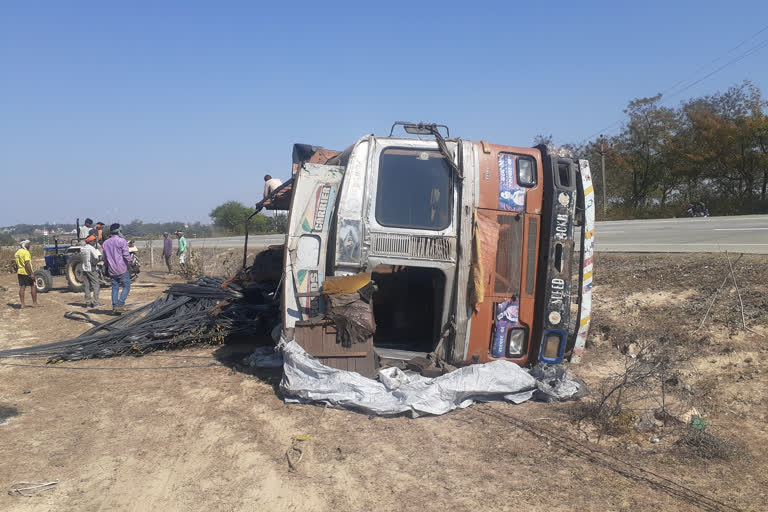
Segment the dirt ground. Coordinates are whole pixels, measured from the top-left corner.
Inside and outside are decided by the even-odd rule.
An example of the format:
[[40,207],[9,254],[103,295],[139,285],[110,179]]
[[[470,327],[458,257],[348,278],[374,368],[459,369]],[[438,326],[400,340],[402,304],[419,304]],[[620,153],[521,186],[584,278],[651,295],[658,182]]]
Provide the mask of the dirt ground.
[[[0,359],[0,511],[92,510],[296,510],[498,510],[503,511],[768,510],[768,391],[766,376],[768,356],[768,257],[746,255],[733,265],[749,331],[743,331],[738,294],[729,284],[719,293],[698,331],[715,291],[730,271],[724,255],[598,255],[595,266],[594,327],[583,363],[570,368],[588,384],[593,394],[575,403],[480,404],[439,417],[379,418],[317,406],[284,404],[276,389],[279,376],[249,372],[234,364],[250,347],[240,344],[51,365],[40,359]],[[696,407],[718,449],[709,451],[678,441],[688,427],[657,425],[649,431],[635,429],[629,405],[627,427],[603,430],[583,412],[599,401],[606,382],[637,360],[647,343],[674,348],[665,400],[682,408]],[[0,274],[0,349],[64,340],[86,330],[89,325],[62,318],[66,310],[81,310],[83,296],[59,290],[40,296],[41,308],[19,310],[15,275]],[[127,301],[136,306],[152,299],[178,278],[143,274]],[[705,506],[648,480],[659,482],[658,476],[719,501]],[[9,491],[18,482],[55,482],[51,489],[24,496]]]

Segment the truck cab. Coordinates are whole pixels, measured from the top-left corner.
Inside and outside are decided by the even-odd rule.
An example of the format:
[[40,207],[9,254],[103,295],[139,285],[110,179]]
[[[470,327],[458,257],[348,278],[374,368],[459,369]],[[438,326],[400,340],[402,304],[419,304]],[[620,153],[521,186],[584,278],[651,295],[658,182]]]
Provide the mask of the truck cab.
[[[284,333],[297,339],[317,337],[323,352],[334,343],[335,329],[329,324],[317,331],[327,305],[323,298],[323,282],[341,276],[367,274],[376,286],[370,304],[375,330],[370,341],[378,357],[406,359],[431,353],[454,365],[505,359],[524,365],[540,362],[557,363],[568,357],[576,361],[582,352],[589,325],[594,204],[588,163],[547,147],[526,148],[451,138],[446,126],[396,122],[387,138],[368,134],[340,153],[302,144],[294,148],[294,176],[274,195],[256,206],[289,210],[289,230],[286,236],[281,304]],[[396,128],[406,132],[405,136],[393,136]]]

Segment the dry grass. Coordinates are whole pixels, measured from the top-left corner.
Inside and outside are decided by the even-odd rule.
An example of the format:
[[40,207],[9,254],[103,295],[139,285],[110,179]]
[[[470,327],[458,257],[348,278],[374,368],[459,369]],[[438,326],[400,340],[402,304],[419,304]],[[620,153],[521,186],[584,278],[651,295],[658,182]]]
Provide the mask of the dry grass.
[[[175,254],[172,261],[173,273],[186,279],[193,279],[200,276],[227,276],[236,273],[242,266],[242,249],[236,248],[192,248],[189,253],[185,267],[182,269]],[[150,262],[150,250],[145,248],[139,248],[139,257],[142,262],[142,271],[163,271],[167,269],[160,250],[154,250],[155,261]],[[248,251],[248,263],[252,262],[255,255],[261,251],[255,248]]]

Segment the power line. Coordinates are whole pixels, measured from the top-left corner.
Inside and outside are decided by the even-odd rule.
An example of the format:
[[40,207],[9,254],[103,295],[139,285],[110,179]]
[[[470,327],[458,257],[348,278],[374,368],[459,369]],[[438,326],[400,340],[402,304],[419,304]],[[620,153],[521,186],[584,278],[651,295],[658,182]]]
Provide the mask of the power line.
[[699,67],[693,72],[686,77],[680,80],[670,87],[667,88],[661,93],[665,96],[670,93],[680,85],[699,74],[702,71],[721,60],[731,55],[736,50],[749,41],[766,31],[768,31],[768,24],[766,26],[740,42],[735,46],[722,55]]
[[[758,52],[768,46],[768,39],[761,40],[727,62],[700,78],[695,80],[676,92],[670,93],[677,87],[699,73],[699,72],[729,55],[734,51],[761,34],[768,31],[768,24],[755,33],[741,41],[727,52],[706,64],[662,92],[662,97],[673,98],[679,95],[728,67]],[[607,126],[591,134],[580,141],[579,145],[587,142],[595,136],[614,128],[622,123],[623,117]]]
[[582,145],[580,144],[589,140],[593,137],[597,135],[599,135],[611,129],[615,126],[620,125],[624,119],[620,119],[601,129],[586,137],[580,141],[579,145]]
[[671,98],[677,96],[696,85],[731,65],[742,60],[751,55],[757,53],[764,48],[768,46],[768,39],[766,39],[747,50],[747,51],[721,66],[699,79],[693,82],[679,91],[669,96]]

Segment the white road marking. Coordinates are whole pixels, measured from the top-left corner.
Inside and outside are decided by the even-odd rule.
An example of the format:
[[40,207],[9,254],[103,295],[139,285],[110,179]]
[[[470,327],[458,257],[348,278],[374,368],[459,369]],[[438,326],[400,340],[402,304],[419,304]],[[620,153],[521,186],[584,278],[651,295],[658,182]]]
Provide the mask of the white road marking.
[[730,243],[726,244],[722,243],[650,243],[605,243],[601,244],[596,241],[596,245],[617,246],[768,246],[768,243],[759,244],[739,243]]
[[715,228],[714,231],[744,231],[763,230],[768,230],[768,227],[760,227],[758,228]]

